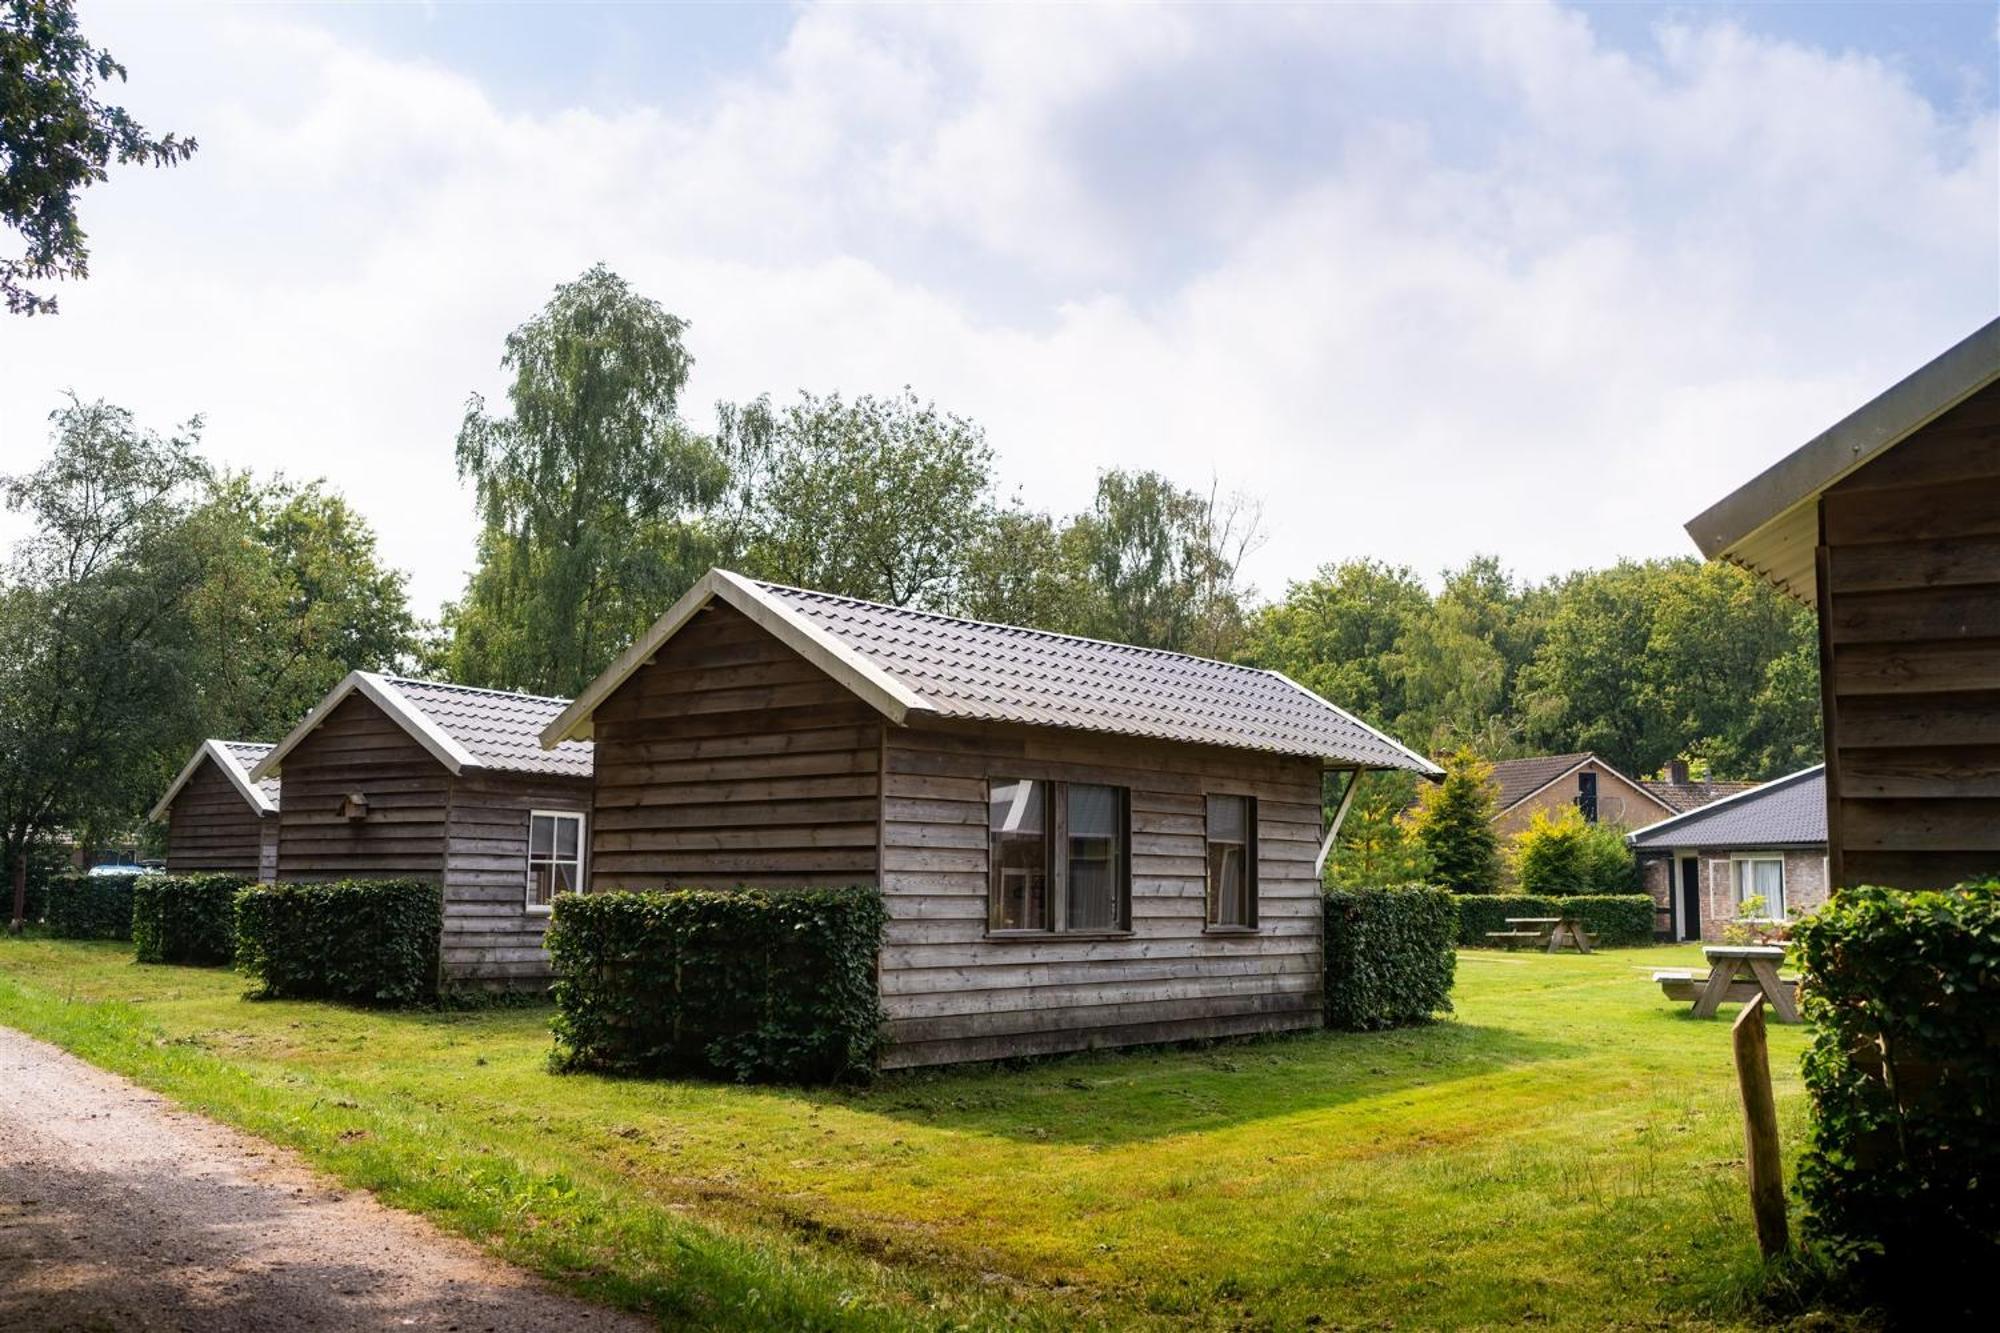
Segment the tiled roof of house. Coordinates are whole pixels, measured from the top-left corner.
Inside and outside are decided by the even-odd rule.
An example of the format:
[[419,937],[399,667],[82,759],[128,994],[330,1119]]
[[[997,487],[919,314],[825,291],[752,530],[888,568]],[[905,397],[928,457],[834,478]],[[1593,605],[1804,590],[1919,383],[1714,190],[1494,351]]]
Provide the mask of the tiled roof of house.
[[166,818],[174,801],[204,762],[212,762],[246,803],[260,815],[274,814],[278,809],[280,782],[275,776],[258,779],[251,775],[255,767],[274,747],[270,744],[221,740],[210,737],[201,743],[147,815],[149,819],[157,821]]
[[1824,768],[1823,764],[1759,785],[1633,833],[1628,840],[1636,848],[1753,849],[1823,845],[1827,842]]
[[1735,781],[1692,781],[1681,783],[1664,781],[1642,780],[1639,785],[1664,803],[1677,814],[1693,810],[1728,796],[1754,788],[1758,783]]
[[[245,775],[249,774],[261,759],[274,748],[271,743],[228,741],[221,741],[221,745],[233,755]],[[275,805],[280,798],[281,780],[274,776],[257,781],[256,786]]]
[[540,733],[568,704],[570,700],[477,688],[448,683],[389,676],[381,678],[443,733],[469,753],[476,765],[484,769],[588,778],[592,774],[592,743],[568,741],[549,749],[541,748]]
[[910,610],[761,582],[755,587],[894,678],[938,716],[1009,722],[1302,755],[1374,767],[1433,772],[1435,766],[1317,695],[1276,672],[1177,653]]
[[1499,790],[1495,811],[1505,811],[1531,794],[1593,757],[1588,751],[1568,754],[1540,756],[1498,761],[1493,764],[1493,779]]

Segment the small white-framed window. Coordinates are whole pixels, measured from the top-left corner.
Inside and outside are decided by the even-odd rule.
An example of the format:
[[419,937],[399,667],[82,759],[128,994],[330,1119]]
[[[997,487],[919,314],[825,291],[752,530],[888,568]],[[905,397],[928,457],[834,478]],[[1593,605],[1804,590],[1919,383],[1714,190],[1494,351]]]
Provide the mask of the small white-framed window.
[[1734,884],[1734,901],[1739,907],[1752,896],[1761,897],[1764,903],[1763,916],[1779,921],[1786,917],[1784,859],[1782,855],[1753,853],[1732,857],[1732,872]]
[[1213,929],[1256,929],[1257,921],[1256,801],[1250,796],[1210,794],[1205,798],[1205,834],[1207,853],[1207,925]]
[[556,894],[583,890],[584,815],[578,812],[533,811],[530,815],[526,892],[526,907],[531,912],[549,912]]

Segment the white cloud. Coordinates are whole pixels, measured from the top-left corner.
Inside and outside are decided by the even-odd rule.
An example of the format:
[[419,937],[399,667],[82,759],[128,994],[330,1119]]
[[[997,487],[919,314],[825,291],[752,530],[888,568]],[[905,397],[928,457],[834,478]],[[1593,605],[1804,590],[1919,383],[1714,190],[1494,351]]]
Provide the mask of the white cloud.
[[123,402],[160,426],[202,410],[217,458],[330,479],[371,516],[427,611],[456,590],[471,553],[471,504],[452,476],[450,445],[468,390],[498,393],[500,340],[560,282],[600,257],[693,323],[691,414],[759,391],[916,389],[987,425],[1008,484],[1058,509],[1083,505],[1099,467],[1158,466],[1192,483],[1213,474],[1264,497],[1273,538],[1253,572],[1269,589],[1325,560],[1368,554],[1435,568],[1490,549],[1530,574],[1688,548],[1679,522],[1996,311],[1996,121],[1934,108],[1886,64],[1752,38],[1725,24],[1683,23],[1639,56],[1607,49],[1574,13],[1506,9],[1124,10],[805,10],[769,67],[738,72],[695,117],[649,109],[521,114],[459,72],[359,49],[290,14],[106,12],[104,39],[135,71],[127,101],[151,123],[195,129],[203,151],[176,173],[124,172],[86,198],[96,261],[57,319],[0,322],[0,471],[31,465],[62,387]]

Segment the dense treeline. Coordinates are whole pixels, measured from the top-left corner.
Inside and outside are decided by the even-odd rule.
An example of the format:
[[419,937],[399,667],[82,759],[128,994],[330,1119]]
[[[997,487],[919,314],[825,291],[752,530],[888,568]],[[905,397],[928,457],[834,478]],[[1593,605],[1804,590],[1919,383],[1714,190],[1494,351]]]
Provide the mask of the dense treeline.
[[[0,587],[0,831],[9,866],[31,842],[128,830],[201,736],[276,738],[347,670],[409,664],[470,684],[562,695],[577,691],[712,565],[847,595],[1223,658],[1280,670],[1418,749],[1488,756],[1591,748],[1635,775],[1687,755],[1721,777],[1770,777],[1818,758],[1816,653],[1810,614],[1738,571],[1689,559],[1631,562],[1532,583],[1481,555],[1427,583],[1417,570],[1364,559],[1329,564],[1266,601],[1244,582],[1241,565],[1262,537],[1256,501],[1145,472],[1105,471],[1087,509],[1052,515],[1006,497],[982,428],[910,392],[721,404],[712,433],[688,425],[680,403],[693,363],[686,324],[600,266],[567,285],[505,341],[506,411],[471,397],[455,449],[481,518],[474,569],[462,596],[425,630],[408,613],[402,574],[381,567],[370,526],[322,485],[215,472],[198,455],[199,422],[160,437],[114,406],[74,400],[53,415],[51,457],[38,471],[4,480],[6,500],[32,523]],[[1360,882],[1396,882],[1425,867],[1392,817],[1414,798],[1410,782],[1374,780],[1350,816],[1342,860]]]

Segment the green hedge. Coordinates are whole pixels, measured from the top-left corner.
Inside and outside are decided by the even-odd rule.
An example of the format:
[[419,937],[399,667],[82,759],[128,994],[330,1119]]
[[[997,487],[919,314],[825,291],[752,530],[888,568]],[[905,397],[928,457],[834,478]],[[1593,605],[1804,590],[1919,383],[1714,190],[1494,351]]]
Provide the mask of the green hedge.
[[370,1005],[410,1005],[434,1000],[438,992],[443,899],[436,883],[412,880],[348,880],[330,883],[259,885],[238,893],[235,916],[238,967],[261,980],[263,997],[329,998]]
[[868,1071],[881,1048],[883,1019],[875,971],[887,912],[875,889],[746,889],[689,889],[648,893],[612,892],[559,896],[547,940],[556,976],[558,1066],[632,1073],[696,1073],[752,1081],[823,1081]]
[[1794,928],[1792,939],[1801,962],[1804,1014],[1814,1026],[1803,1066],[1813,1121],[1811,1142],[1799,1161],[1798,1178],[1814,1236],[1860,1275],[1895,1279],[1882,1285],[1885,1294],[1955,1292],[1968,1301],[1976,1284],[1990,1301],[1995,1264],[2000,1264],[2000,887],[1987,882],[1948,892],[1902,892],[1875,887],[1844,890]]
[[1573,915],[1580,919],[1600,946],[1615,947],[1649,944],[1655,939],[1657,905],[1649,895],[1575,895],[1548,897],[1520,894],[1474,895],[1457,895],[1459,944],[1486,948],[1496,943],[1486,937],[1488,932],[1510,930],[1507,917]]
[[134,885],[131,935],[139,962],[205,965],[227,963],[233,958],[235,946],[235,898],[252,881],[236,874],[199,873],[182,876],[148,875]]
[[1451,1011],[1450,991],[1455,978],[1457,921],[1452,894],[1442,889],[1413,887],[1389,889],[1333,889],[1322,892],[1325,962],[1324,989],[1326,1021],[1330,1028],[1365,1030],[1428,1022],[1437,1013]]
[[134,884],[141,878],[139,874],[95,875],[72,870],[50,877],[45,911],[49,933],[58,937],[94,939],[129,939],[132,925]]

